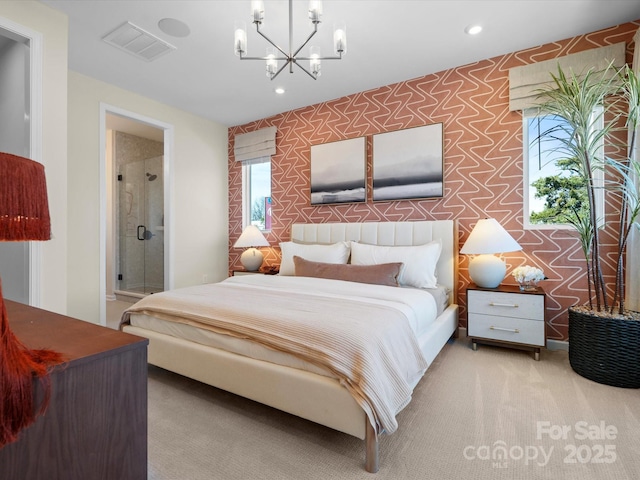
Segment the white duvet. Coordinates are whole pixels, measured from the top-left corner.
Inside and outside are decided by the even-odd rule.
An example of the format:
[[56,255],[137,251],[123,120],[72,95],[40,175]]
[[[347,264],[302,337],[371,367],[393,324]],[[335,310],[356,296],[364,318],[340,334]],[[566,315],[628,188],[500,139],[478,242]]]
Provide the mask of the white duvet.
[[[148,296],[126,312],[123,318],[133,325],[154,330],[255,358],[336,377],[345,385],[367,413],[378,430],[394,431],[397,427],[395,416],[410,400],[412,389],[428,367],[417,344],[417,337],[437,315],[436,303],[431,294],[422,290],[390,287],[305,277],[248,275],[229,278],[217,284],[195,286]],[[298,329],[302,328],[299,339],[290,334]],[[352,344],[358,344],[353,352],[347,352]],[[369,339],[360,339],[362,333]],[[295,319],[300,319],[300,328]]]

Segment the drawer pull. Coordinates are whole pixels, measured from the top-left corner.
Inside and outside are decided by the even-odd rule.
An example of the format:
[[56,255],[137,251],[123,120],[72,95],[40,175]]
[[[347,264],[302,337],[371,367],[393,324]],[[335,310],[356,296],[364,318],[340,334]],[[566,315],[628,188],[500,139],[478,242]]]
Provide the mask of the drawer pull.
[[490,330],[496,330],[509,332],[516,333],[520,333],[519,329],[514,329],[499,327],[494,326],[490,326]]
[[494,302],[490,302],[489,306],[505,307],[518,308],[519,306],[520,305],[514,304],[498,303]]

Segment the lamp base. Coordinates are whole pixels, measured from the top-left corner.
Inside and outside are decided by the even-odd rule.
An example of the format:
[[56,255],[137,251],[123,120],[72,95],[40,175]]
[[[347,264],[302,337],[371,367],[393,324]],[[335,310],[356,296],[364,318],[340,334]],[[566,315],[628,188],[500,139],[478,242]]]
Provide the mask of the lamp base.
[[243,252],[240,259],[242,264],[247,271],[257,271],[261,266],[263,262],[263,255],[260,251],[253,247],[248,249]]
[[498,287],[504,278],[506,273],[506,265],[504,261],[498,257],[492,254],[483,254],[475,257],[470,261],[469,268],[469,274],[472,280],[478,287],[487,288],[494,288]]

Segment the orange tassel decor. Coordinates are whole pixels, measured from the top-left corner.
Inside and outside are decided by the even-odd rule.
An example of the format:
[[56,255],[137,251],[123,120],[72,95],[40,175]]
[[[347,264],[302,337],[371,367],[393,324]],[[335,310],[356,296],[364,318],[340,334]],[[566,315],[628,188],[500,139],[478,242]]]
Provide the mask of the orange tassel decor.
[[[2,398],[0,405],[0,448],[6,444],[15,441],[20,431],[34,422],[37,416],[43,414],[48,406],[51,393],[50,378],[48,374],[48,367],[63,362],[62,357],[59,353],[47,350],[29,350],[18,340],[10,329],[0,284],[0,390]],[[44,398],[38,409],[34,406],[33,389],[33,377],[41,378],[44,388]]]
[[[20,431],[34,422],[37,416],[44,413],[50,400],[51,390],[49,367],[62,362],[62,356],[58,353],[47,350],[31,350],[25,347],[13,333],[10,328],[0,285],[0,448],[16,440]],[[51,233],[45,174],[43,165],[29,159],[6,153],[0,152],[0,241],[49,240]],[[33,378],[40,378],[44,386],[44,399],[39,407],[34,405]]]

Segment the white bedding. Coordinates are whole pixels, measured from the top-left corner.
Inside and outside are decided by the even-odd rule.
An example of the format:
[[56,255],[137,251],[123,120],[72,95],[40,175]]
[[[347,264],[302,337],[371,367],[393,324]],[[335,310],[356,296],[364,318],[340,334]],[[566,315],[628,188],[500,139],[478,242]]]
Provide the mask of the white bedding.
[[[256,289],[264,291],[275,291],[284,299],[286,295],[307,295],[328,300],[334,299],[336,303],[351,299],[371,305],[377,305],[384,309],[392,309],[402,314],[415,337],[420,335],[436,317],[439,309],[431,293],[423,290],[381,286],[315,278],[255,275],[234,277],[224,280],[223,284],[246,290],[247,302],[245,308],[260,311],[261,305],[251,305],[252,293]],[[336,376],[315,362],[311,363],[298,356],[293,356],[256,343],[232,336],[198,328],[188,324],[169,322],[156,318],[160,316],[144,309],[146,304],[160,299],[163,294],[157,294],[146,298],[126,313],[126,317],[130,317],[131,324],[174,336],[179,336],[195,342],[211,346],[254,358],[330,376]],[[202,285],[175,290],[180,297],[206,297],[214,287],[210,285]],[[412,389],[422,375],[423,371],[409,380],[408,388]],[[400,402],[398,411],[410,400],[410,396],[404,401]],[[386,431],[394,431],[395,425],[387,424]],[[362,326],[366,328],[368,319],[362,318]],[[297,315],[304,316],[305,311],[299,311]]]
[[[255,275],[245,276],[231,277],[224,281],[232,283],[240,283],[254,286],[280,284],[289,290],[296,289],[309,293],[344,296],[362,295],[376,302],[388,302],[391,297],[395,303],[399,298],[411,306],[407,311],[409,323],[416,336],[420,337],[434,319],[433,309],[435,305],[437,317],[447,305],[447,296],[444,288],[409,292],[413,289],[403,289],[401,293],[397,288],[368,286],[346,282],[304,278]],[[169,321],[141,313],[131,314],[131,324],[135,326],[217,348],[249,357],[332,377],[332,373],[323,368],[305,361],[300,358],[267,348],[261,345],[186,324]],[[196,287],[197,291],[207,288],[205,287]]]

